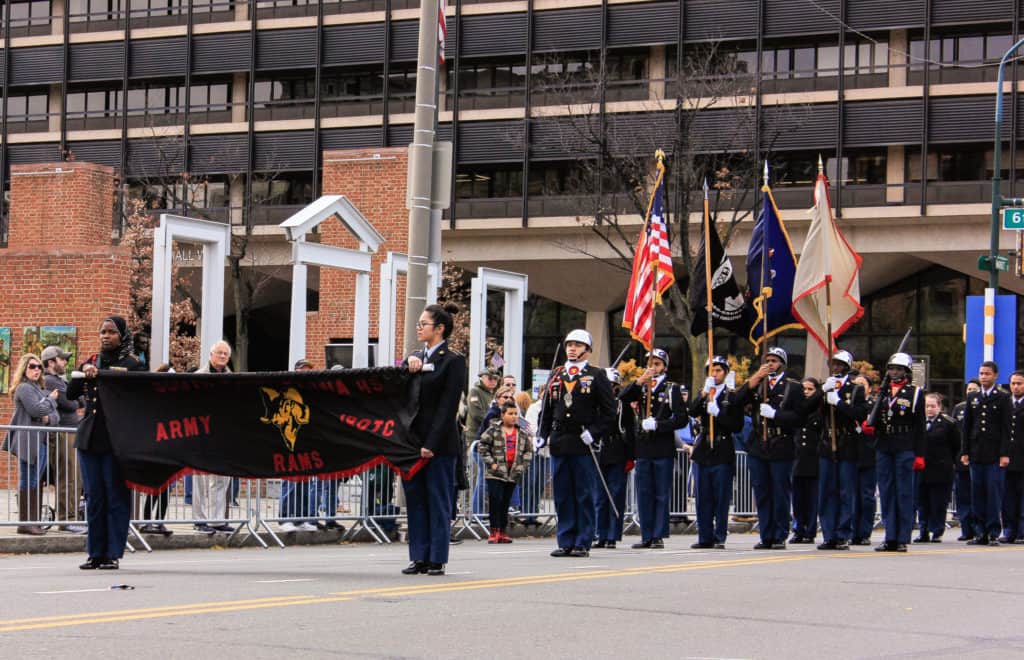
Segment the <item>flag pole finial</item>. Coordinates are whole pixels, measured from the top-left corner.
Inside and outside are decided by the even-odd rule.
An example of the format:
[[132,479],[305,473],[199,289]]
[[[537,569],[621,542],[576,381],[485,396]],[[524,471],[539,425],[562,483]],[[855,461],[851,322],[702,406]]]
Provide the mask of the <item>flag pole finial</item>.
[[709,195],[709,187],[707,177],[705,176],[703,183],[703,187],[704,199],[707,200]]
[[658,162],[663,162],[665,160],[666,156],[665,152],[661,149],[660,148],[655,151],[655,158],[656,158]]
[[824,171],[822,158],[820,154],[819,153],[818,160],[818,175],[823,174]]
[[763,184],[766,188],[769,184],[769,164],[766,158],[764,162],[763,175]]

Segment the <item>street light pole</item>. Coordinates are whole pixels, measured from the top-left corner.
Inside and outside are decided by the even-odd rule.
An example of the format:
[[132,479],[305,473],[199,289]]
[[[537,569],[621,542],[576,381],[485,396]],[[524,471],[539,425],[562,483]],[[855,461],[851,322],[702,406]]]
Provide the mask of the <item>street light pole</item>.
[[1000,212],[1003,207],[1024,204],[1024,199],[1016,198],[1004,198],[1001,193],[1001,155],[1003,108],[1003,93],[1005,66],[1011,55],[1024,45],[1024,39],[1021,39],[1006,51],[1000,61],[997,80],[994,141],[990,246],[988,262],[989,278],[989,286],[985,291],[984,320],[984,347],[983,352],[985,360],[994,360],[995,316],[995,297],[998,286],[998,273],[996,263],[999,250]]

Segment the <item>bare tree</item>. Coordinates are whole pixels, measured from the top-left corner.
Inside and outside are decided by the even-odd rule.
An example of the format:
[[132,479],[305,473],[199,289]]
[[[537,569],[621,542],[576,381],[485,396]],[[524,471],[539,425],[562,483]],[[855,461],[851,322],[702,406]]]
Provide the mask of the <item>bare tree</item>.
[[[758,201],[760,158],[769,153],[779,136],[800,127],[803,107],[778,107],[770,120],[760,119],[755,102],[755,79],[735,53],[717,42],[686,48],[682,69],[669,79],[636,82],[642,90],[664,86],[664,92],[644,99],[644,113],[603,112],[602,87],[610,93],[622,84],[609,82],[609,71],[599,64],[542,78],[539,86],[562,103],[554,117],[542,119],[545,134],[558,136],[550,142],[560,155],[574,164],[560,193],[572,195],[580,212],[576,221],[600,239],[601,254],[581,243],[562,242],[560,247],[608,263],[629,278],[638,228],[636,217],[645,217],[654,183],[655,149],[667,151],[665,217],[672,235],[677,284],[666,298],[664,309],[673,329],[686,340],[691,366],[705,363],[707,342],[690,334],[691,320],[705,309],[691,306],[686,290],[693,277],[701,231],[699,225],[691,225],[690,214],[703,208],[702,186],[706,177],[711,189],[711,219],[726,247],[739,223],[752,216]],[[692,369],[695,387],[701,370]],[[759,155],[755,146],[759,137],[763,147]]]

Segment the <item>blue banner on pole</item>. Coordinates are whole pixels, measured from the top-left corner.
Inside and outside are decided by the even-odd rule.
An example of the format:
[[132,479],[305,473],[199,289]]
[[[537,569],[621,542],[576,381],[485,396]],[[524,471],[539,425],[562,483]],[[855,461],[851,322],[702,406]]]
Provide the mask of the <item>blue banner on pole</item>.
[[[997,295],[995,299],[995,333],[994,358],[999,367],[999,375],[998,382],[1003,383],[1008,382],[1010,373],[1016,368],[1016,347],[1017,335],[1016,328],[1017,316],[1015,295]],[[964,381],[977,377],[979,367],[984,358],[984,296],[968,296],[966,310],[966,336]]]

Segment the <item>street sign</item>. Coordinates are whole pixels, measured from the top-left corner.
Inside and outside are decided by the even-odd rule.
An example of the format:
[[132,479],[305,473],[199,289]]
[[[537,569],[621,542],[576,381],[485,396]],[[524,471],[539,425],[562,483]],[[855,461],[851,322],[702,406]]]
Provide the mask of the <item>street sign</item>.
[[983,255],[978,258],[978,269],[982,271],[990,272],[993,270],[1001,272],[1007,272],[1009,269],[1009,261],[1008,257],[1002,256],[995,256],[993,265],[991,257],[987,255]]
[[1003,208],[1002,227],[1005,230],[1024,230],[1024,208]]

